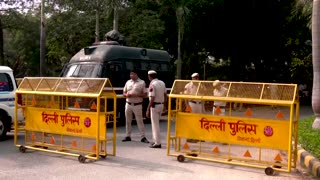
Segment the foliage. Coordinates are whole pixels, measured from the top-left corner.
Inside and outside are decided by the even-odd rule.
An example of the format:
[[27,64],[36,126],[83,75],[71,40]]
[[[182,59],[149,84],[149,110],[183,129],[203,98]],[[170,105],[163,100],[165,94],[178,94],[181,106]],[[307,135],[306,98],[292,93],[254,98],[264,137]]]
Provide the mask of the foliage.
[[48,53],[47,52],[48,59],[48,63],[52,63],[58,65],[62,65],[70,59],[72,55],[79,51],[80,49],[93,43],[94,41],[94,33],[95,22],[94,17],[81,12],[71,11],[62,13],[58,14],[54,14],[48,21],[47,26],[47,43]]
[[[208,54],[227,63],[223,66],[211,66],[206,63],[206,79],[213,79],[237,80],[246,81],[270,81],[274,79],[280,82],[296,82],[298,77],[303,77],[301,81],[311,81],[310,65],[311,46],[305,43],[311,40],[310,30],[306,26],[308,19],[292,13],[296,5],[290,0],[279,1],[275,0],[250,0],[240,1],[232,0],[228,1],[220,0],[159,0],[155,1],[145,0],[97,0],[93,1],[55,0],[49,0],[46,5],[47,24],[46,59],[48,70],[58,69],[83,47],[91,45],[95,40],[95,25],[96,11],[100,11],[100,35],[112,30],[113,17],[112,12],[113,6],[119,6],[118,12],[119,16],[119,32],[124,35],[128,46],[134,46],[167,50],[175,61],[178,56],[178,27],[179,19],[176,14],[179,10],[188,9],[188,16],[184,17],[184,27],[180,26],[184,33],[181,43],[182,77],[189,79],[190,74],[194,72],[203,72],[206,57],[201,53]],[[6,35],[6,46],[4,50],[6,54],[12,54],[7,59],[12,64],[18,59],[12,55],[24,53],[30,53],[19,56],[33,74],[38,74],[38,62],[37,58],[40,26],[38,9],[35,5],[26,19],[20,10],[9,16],[2,14],[0,18],[3,22]],[[8,45],[8,39],[17,43]],[[30,50],[26,49],[33,49],[31,59]]]
[[305,83],[309,85],[310,85],[313,74],[312,59],[311,53],[309,56],[304,57],[304,59],[294,58],[292,60],[290,67],[291,74],[291,78],[297,83],[302,84],[300,83]]
[[311,25],[312,25],[311,21],[312,13],[313,0],[296,0],[295,4],[295,8],[291,12],[299,18],[304,18],[308,21],[306,25],[311,29]]
[[[40,32],[39,25],[40,21],[31,14],[25,14],[25,15],[12,11],[7,15],[8,17],[5,22],[8,28],[8,30],[6,34],[7,36],[4,43],[5,50],[5,56],[10,66],[14,67],[15,72],[22,76],[27,75],[27,74],[31,76],[36,75],[38,71],[37,68],[39,64],[38,60],[39,58],[39,46]],[[29,68],[22,69],[26,67]]]
[[320,148],[319,150],[320,144],[320,130],[318,129],[313,129],[312,126],[313,122],[315,117],[312,116],[301,120],[299,122],[299,127],[298,131],[299,143],[305,150],[309,152],[314,156],[318,158],[320,158]]
[[34,6],[35,0],[3,0],[1,1],[0,2],[0,11],[15,10],[19,9],[22,10],[26,8],[30,8],[30,7]]
[[141,47],[157,49],[163,49],[160,38],[164,30],[164,24],[157,13],[153,11],[149,10],[145,10],[133,16],[132,17],[131,21],[127,24],[128,28],[126,30],[126,35],[127,33],[126,40],[128,41],[128,45],[137,47]]

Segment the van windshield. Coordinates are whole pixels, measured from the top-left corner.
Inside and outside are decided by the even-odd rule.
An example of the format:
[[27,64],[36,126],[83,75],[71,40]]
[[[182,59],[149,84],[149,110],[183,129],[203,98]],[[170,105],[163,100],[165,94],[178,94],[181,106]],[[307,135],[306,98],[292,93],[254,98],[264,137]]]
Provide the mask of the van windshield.
[[92,78],[99,77],[101,73],[101,65],[99,64],[74,64],[67,66],[62,76],[65,77],[88,77]]

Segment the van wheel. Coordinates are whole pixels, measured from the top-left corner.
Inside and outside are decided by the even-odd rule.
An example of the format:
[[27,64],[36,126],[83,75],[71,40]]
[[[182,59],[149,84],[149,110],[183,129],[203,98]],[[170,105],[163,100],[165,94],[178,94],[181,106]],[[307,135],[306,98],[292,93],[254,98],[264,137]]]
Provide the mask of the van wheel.
[[0,140],[4,140],[6,136],[6,134],[8,131],[8,126],[7,122],[8,124],[7,118],[4,118],[6,117],[2,114],[0,114]]

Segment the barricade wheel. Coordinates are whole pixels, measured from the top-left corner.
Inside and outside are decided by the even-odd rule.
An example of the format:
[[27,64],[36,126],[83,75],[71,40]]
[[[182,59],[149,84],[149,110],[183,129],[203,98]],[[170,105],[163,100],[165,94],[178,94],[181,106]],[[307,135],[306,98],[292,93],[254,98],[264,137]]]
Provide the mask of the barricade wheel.
[[21,153],[25,153],[26,152],[26,148],[24,146],[20,146],[19,149],[19,150]]
[[180,162],[184,162],[185,161],[185,157],[182,155],[178,155],[177,160]]
[[86,159],[84,156],[80,155],[78,156],[78,160],[80,163],[84,163]]
[[273,175],[274,173],[274,169],[270,167],[267,167],[265,170],[265,174],[269,176]]

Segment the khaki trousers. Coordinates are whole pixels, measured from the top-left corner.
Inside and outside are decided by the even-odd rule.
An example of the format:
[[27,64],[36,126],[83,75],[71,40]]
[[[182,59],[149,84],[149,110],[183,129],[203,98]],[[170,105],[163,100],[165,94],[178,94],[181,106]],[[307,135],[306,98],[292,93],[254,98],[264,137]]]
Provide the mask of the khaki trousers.
[[140,134],[142,138],[145,137],[145,130],[143,121],[142,108],[142,104],[140,105],[135,105],[137,106],[129,105],[127,102],[125,107],[126,125],[126,136],[131,137],[132,130],[132,126],[133,112],[135,116],[135,117],[140,133]]

